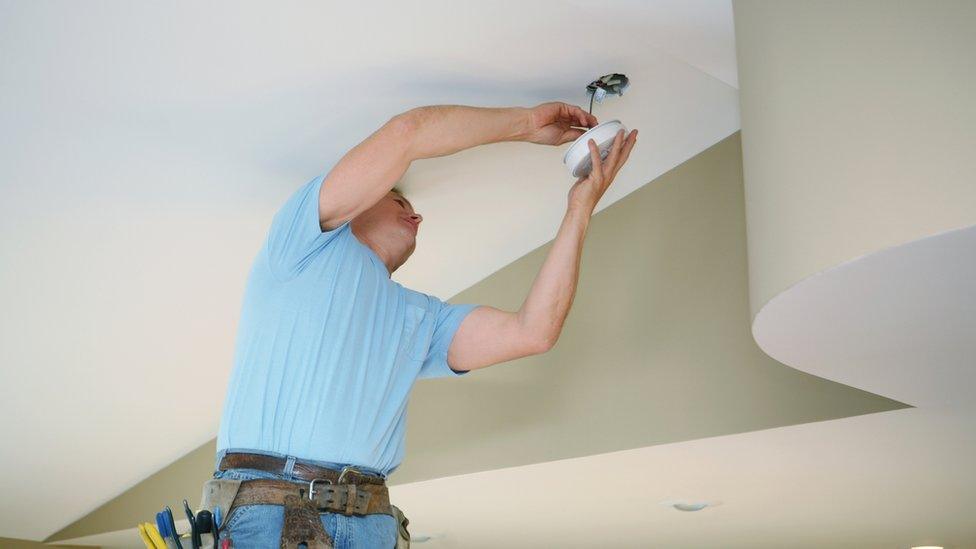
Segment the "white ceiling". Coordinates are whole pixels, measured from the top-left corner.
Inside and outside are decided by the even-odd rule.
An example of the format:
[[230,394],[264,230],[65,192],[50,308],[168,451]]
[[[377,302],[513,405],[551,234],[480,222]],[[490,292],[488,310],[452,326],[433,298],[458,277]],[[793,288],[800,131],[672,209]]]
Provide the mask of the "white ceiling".
[[[451,2],[345,4],[277,3],[274,10],[236,3],[38,3],[23,1],[0,4],[0,217],[0,297],[5,305],[0,322],[0,413],[13,420],[0,426],[0,486],[0,536],[42,539],[214,436],[230,364],[237,312],[247,270],[274,212],[287,195],[397,112],[422,104],[529,105],[554,99],[584,103],[583,85],[600,74],[620,70],[632,77],[632,90],[593,109],[601,119],[618,118],[641,131],[641,145],[602,203],[603,207],[739,129],[731,7],[725,1],[466,3],[464,11]],[[553,237],[570,180],[560,164],[561,150],[522,144],[498,144],[447,158],[418,162],[405,178],[410,195],[427,219],[416,255],[398,277],[400,282],[447,298]],[[56,490],[84,478],[84,490]]]

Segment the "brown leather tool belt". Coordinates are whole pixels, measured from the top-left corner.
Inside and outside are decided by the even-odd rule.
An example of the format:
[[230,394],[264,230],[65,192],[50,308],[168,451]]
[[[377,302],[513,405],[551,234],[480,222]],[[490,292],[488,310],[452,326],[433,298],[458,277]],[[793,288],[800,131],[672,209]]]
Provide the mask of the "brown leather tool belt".
[[344,484],[334,485],[319,481],[311,481],[307,485],[289,481],[256,479],[242,482],[233,503],[232,508],[254,504],[286,505],[286,499],[290,496],[297,497],[302,500],[309,500],[319,512],[332,512],[346,515],[393,514],[390,506],[388,489],[385,485],[369,484],[358,485],[354,484]]
[[[313,465],[295,462],[291,475],[296,478],[307,482],[316,481],[327,482],[333,484],[340,484],[344,482],[354,484],[385,484],[385,480],[381,477],[353,469],[348,467],[341,471]],[[248,453],[227,453],[220,461],[218,469],[222,471],[235,468],[253,469],[275,473],[283,473],[287,462],[284,458]]]
[[[383,478],[347,467],[341,471],[295,462],[292,476],[305,482],[271,479],[258,479],[242,481],[231,508],[254,504],[288,505],[285,499],[296,496],[321,512],[332,512],[346,515],[393,514],[390,504],[388,489]],[[279,473],[284,470],[286,459],[247,453],[227,453],[219,463],[219,469],[245,468]]]

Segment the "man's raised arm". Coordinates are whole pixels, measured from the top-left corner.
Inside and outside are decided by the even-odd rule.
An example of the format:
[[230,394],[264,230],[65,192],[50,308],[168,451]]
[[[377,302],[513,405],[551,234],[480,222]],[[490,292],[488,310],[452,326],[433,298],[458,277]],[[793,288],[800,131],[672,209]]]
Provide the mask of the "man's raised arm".
[[448,349],[447,362],[452,369],[460,371],[476,369],[530,355],[546,352],[556,343],[571,306],[576,290],[582,250],[590,218],[597,204],[627,159],[636,141],[637,131],[633,131],[625,138],[621,129],[606,160],[601,162],[599,151],[592,139],[588,143],[594,168],[589,176],[578,180],[570,190],[567,210],[552,246],[519,312],[509,312],[486,306],[480,306],[464,318]]
[[413,160],[449,155],[474,146],[503,141],[527,141],[542,144],[558,145],[573,140],[583,132],[570,127],[596,125],[597,119],[576,106],[551,101],[532,108],[486,108],[451,105],[418,107],[397,115],[343,156],[327,176],[321,187],[319,199],[320,226],[324,230],[332,230],[371,207],[391,190],[401,178]]

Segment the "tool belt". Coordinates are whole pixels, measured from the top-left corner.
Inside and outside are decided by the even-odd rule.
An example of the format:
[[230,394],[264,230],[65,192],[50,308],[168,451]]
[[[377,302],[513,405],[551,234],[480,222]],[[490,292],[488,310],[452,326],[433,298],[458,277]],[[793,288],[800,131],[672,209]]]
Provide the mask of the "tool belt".
[[[319,514],[325,512],[356,516],[375,514],[389,514],[396,519],[398,526],[397,548],[409,548],[408,520],[399,509],[390,504],[388,489],[383,478],[347,467],[341,471],[295,462],[293,466],[292,476],[301,481],[262,479],[239,481],[224,479],[213,479],[204,486],[204,509],[221,504],[228,510],[227,517],[238,507],[255,504],[283,505],[284,519],[280,547],[293,549],[303,544],[309,549],[332,549],[334,542],[322,526]],[[217,469],[246,468],[279,473],[284,470],[286,459],[246,453],[227,453],[220,463]]]
[[[343,480],[353,484],[385,484],[385,480],[381,477],[358,471],[350,466],[339,471],[319,466],[295,462],[291,474],[295,478],[307,482],[318,481],[333,484],[341,484]],[[283,458],[247,453],[228,453],[220,461],[218,469],[222,471],[234,468],[241,468],[252,469],[275,473],[282,473],[285,469],[287,461]]]
[[390,508],[388,490],[385,485],[328,484],[315,480],[306,485],[288,481],[256,479],[242,482],[233,503],[233,507],[256,504],[286,505],[289,498],[293,496],[301,500],[306,500],[319,512],[329,512],[360,516],[370,514],[393,514]]

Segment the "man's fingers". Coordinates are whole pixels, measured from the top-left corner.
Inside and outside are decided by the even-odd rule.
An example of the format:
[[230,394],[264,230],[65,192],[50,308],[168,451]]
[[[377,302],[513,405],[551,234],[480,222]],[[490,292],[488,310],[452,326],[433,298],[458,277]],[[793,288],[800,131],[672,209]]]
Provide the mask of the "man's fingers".
[[594,174],[597,174],[601,179],[603,176],[603,171],[602,162],[599,149],[594,140],[591,137],[588,141],[590,152],[592,167],[590,174],[591,179]]
[[577,106],[572,106],[573,114],[575,122],[578,122],[580,126],[585,127],[589,126],[587,118],[587,113]]
[[622,146],[620,155],[618,156],[616,164],[612,168],[613,177],[616,177],[616,175],[622,167],[625,164],[636,141],[636,135],[632,131],[625,141],[623,146]]
[[594,127],[599,124],[597,117],[591,114],[580,108],[580,112],[583,118],[583,125],[590,128]]
[[633,146],[632,139],[633,141],[633,132],[623,140],[620,148],[620,152],[614,160],[614,164],[610,168],[611,177],[617,177],[617,173],[627,160],[627,157],[630,156],[630,150]]
[[615,136],[610,152],[604,161],[600,156],[600,150],[593,139],[588,139],[592,167],[590,178],[609,184],[615,178],[618,171],[627,161],[632,150],[636,143],[637,130],[633,130],[625,137],[622,129]]
[[561,145],[569,142],[574,141],[580,137],[585,133],[583,130],[576,129],[572,129],[567,130],[560,139],[558,144]]
[[580,107],[579,106],[560,102],[552,102],[551,110],[548,111],[548,119],[544,124],[565,124],[571,126],[577,126],[590,128],[598,124],[597,118]]
[[565,104],[568,111],[567,122],[574,124],[578,122],[580,126],[586,127],[590,127],[590,122],[588,113],[578,106],[575,105]]
[[610,175],[613,174],[623,141],[623,130],[621,130],[616,133],[610,152],[607,157],[606,161],[606,165],[609,169]]
[[614,178],[620,169],[627,161],[632,150],[636,142],[637,130],[633,130],[628,136],[624,145],[620,156],[616,165],[613,170]]
[[585,127],[589,127],[588,121],[586,115],[587,114],[583,110],[578,108],[577,111],[578,109],[577,117],[579,121],[581,126]]

